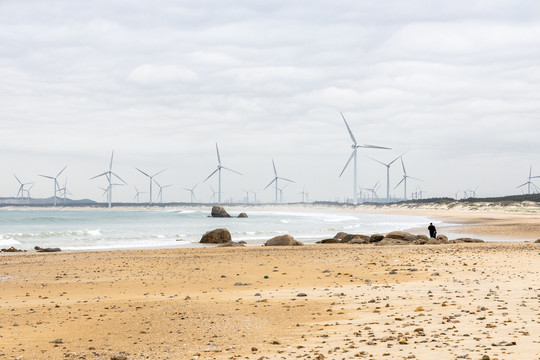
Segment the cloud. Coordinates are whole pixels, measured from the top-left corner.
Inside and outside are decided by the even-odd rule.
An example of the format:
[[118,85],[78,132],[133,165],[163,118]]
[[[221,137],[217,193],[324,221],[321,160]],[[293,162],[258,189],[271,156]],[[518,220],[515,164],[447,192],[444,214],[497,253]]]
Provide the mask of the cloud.
[[162,66],[148,64],[144,64],[133,69],[129,74],[127,78],[130,82],[140,85],[153,86],[163,84],[180,82],[181,83],[189,83],[196,82],[198,78],[197,74],[192,70],[173,65],[160,65]]

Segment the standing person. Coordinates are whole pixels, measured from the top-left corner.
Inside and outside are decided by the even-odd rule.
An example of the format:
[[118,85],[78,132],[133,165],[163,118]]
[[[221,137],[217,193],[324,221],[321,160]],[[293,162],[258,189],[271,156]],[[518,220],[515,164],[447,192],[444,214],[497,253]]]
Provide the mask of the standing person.
[[430,235],[431,238],[436,238],[436,236],[437,232],[435,227],[431,222],[430,225],[429,224],[428,228]]

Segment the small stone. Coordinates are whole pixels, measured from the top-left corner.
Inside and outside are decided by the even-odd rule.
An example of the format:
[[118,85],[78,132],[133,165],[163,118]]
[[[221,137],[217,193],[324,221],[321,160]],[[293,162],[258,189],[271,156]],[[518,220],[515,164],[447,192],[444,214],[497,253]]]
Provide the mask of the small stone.
[[307,297],[307,294],[305,293],[299,293],[298,292],[297,297]]

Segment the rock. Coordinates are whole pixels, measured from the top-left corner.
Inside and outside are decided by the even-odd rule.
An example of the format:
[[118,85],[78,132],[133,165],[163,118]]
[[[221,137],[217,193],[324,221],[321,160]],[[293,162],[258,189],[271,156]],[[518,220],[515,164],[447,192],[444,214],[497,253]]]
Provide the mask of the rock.
[[6,249],[4,248],[0,250],[2,252],[23,252],[26,250],[21,250],[17,249],[12,246],[10,248]]
[[331,238],[333,239],[324,239],[317,242],[315,243],[322,244],[326,244],[341,243],[342,241],[342,240],[335,238]]
[[111,356],[111,358],[109,359],[114,360],[128,360],[127,357],[123,356]]
[[298,292],[297,297],[307,297],[307,294],[305,293],[299,293]]
[[437,238],[437,241],[438,239],[440,243],[448,243],[448,237],[444,235],[439,235],[435,238]]
[[415,240],[416,238],[417,237],[407,232],[401,231],[395,231],[388,233],[386,236],[386,238],[396,239],[403,240],[406,238],[414,237]]
[[248,217],[246,213],[244,212],[241,213],[236,217],[241,218],[246,218]]
[[469,238],[459,238],[449,241],[451,243],[484,243],[484,241],[479,239]]
[[200,243],[218,244],[228,243],[232,242],[231,234],[230,233],[227,229],[222,228],[220,229],[216,229],[208,232],[203,235],[200,241]]
[[211,212],[211,216],[214,217],[220,217],[229,218],[231,217],[225,210],[222,206],[213,206]]
[[218,247],[241,247],[245,246],[245,241],[244,243],[231,241],[232,242],[229,242],[218,245]]
[[38,252],[59,252],[62,250],[59,248],[42,248],[38,246],[35,246],[34,249]]
[[411,243],[403,240],[393,238],[389,238],[385,237],[379,242],[374,244],[379,246],[396,245],[407,245]]
[[534,243],[540,243],[540,239],[536,239],[538,240],[534,241]]
[[347,233],[343,232],[339,232],[333,237],[336,239],[342,240],[346,235],[348,235]]
[[369,242],[370,237],[366,235],[354,234],[347,234],[342,240],[343,243],[348,243],[352,241],[354,239],[361,239],[365,240]]
[[291,235],[286,234],[286,235],[277,236],[273,238],[266,241],[265,246],[300,246],[304,244],[300,242],[295,240]]
[[385,236],[381,234],[372,234],[370,238],[370,242],[373,243],[380,242]]
[[349,244],[369,244],[370,242],[370,237],[368,236],[362,235],[364,236],[358,236],[354,238],[349,241]]

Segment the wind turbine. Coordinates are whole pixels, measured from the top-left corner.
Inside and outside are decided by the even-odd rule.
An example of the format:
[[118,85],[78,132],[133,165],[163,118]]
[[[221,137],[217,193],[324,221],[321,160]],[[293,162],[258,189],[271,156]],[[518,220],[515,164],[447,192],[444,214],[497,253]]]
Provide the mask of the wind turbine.
[[217,192],[214,190],[212,186],[210,186],[210,187],[212,191],[212,196],[210,198],[210,202],[215,202],[215,196]]
[[134,198],[137,202],[138,204],[140,201],[140,194],[144,194],[146,192],[143,192],[139,191],[137,187],[135,185],[136,194]]
[[384,147],[373,145],[366,144],[362,145],[358,145],[358,144],[344,116],[342,113],[340,113],[344,121],[350,136],[353,142],[352,146],[351,146],[353,150],[339,177],[343,174],[345,170],[354,157],[354,170],[353,193],[353,204],[357,206],[357,149],[360,148],[386,149],[390,150],[391,148]]
[[402,156],[400,157],[403,170],[403,175],[402,180],[398,183],[394,189],[396,189],[403,181],[404,185],[404,199],[407,200],[407,195],[406,191],[407,187],[407,180],[408,178],[420,181],[424,181],[423,180],[413,177],[407,175]]
[[376,192],[377,187],[378,189],[379,181],[377,181],[373,187],[374,188],[366,188],[366,190],[370,192],[372,195],[372,200],[374,199],[378,199],[377,193]]
[[305,186],[303,186],[302,192],[298,193],[302,195],[302,203],[305,203],[305,194],[306,196]]
[[27,199],[30,199],[31,198],[30,193],[30,191],[34,186],[36,184],[32,183],[32,185],[26,190],[25,190],[27,193]]
[[[194,187],[190,188],[182,188],[185,190],[190,192],[191,198],[191,203],[195,203],[194,202],[196,199],[194,192],[194,189],[198,186],[198,182]],[[213,196],[215,197],[215,191]],[[213,192],[213,188],[211,188],[212,190]]]
[[278,189],[280,194],[280,203],[283,203],[283,190],[290,184],[287,184],[285,185],[281,188]]
[[278,181],[279,179],[293,183],[294,183],[294,181],[284,178],[278,176],[274,161],[272,158],[272,160],[273,168],[275,176],[273,179],[264,189],[265,190],[273,183],[275,182],[275,202],[277,205],[278,201]]
[[532,194],[531,193],[531,184],[536,191],[538,189],[536,185],[533,183],[532,183],[531,179],[536,178],[540,178],[540,176],[532,176],[532,166],[530,166],[530,169],[528,178],[526,182],[525,183],[518,186],[515,188],[519,188],[522,187],[526,185],[528,186],[528,195]]
[[241,190],[246,193],[246,203],[249,204],[249,192],[251,191],[247,190],[243,190],[245,189]]
[[63,188],[58,189],[58,191],[64,199],[64,204],[66,204],[67,200],[67,194],[72,195],[74,195],[68,190],[67,189],[67,177],[66,179]]
[[478,186],[473,190],[468,190],[468,191],[471,195],[472,198],[476,198],[476,190],[477,190],[479,186]]
[[242,174],[234,170],[222,166],[218,147],[217,142],[216,143],[216,148],[218,163],[217,169],[213,171],[203,182],[205,182],[217,172],[218,172],[218,204],[221,204],[221,193],[222,195],[221,186],[221,170],[224,169],[233,172],[237,174],[242,175]]
[[103,176],[105,176],[108,182],[107,193],[107,197],[108,207],[111,208],[112,204],[112,193],[113,183],[112,185],[113,176],[122,181],[124,185],[128,184],[116,174],[112,171],[112,167],[114,154],[114,150],[113,149],[111,156],[109,170],[90,178],[90,180]]
[[387,177],[387,193],[386,202],[388,203],[390,202],[390,198],[389,191],[390,186],[389,181],[390,183],[389,174],[390,166],[397,160],[402,156],[405,154],[403,154],[399,156],[395,158],[395,159],[388,163],[384,163],[378,160],[371,157],[367,157],[381,164],[386,167]]
[[67,167],[67,164],[55,177],[46,175],[39,175],[39,176],[47,178],[52,179],[54,183],[54,206],[56,206],[57,202],[57,194],[59,187],[57,179],[60,175]]
[[149,204],[152,204],[152,190],[153,178],[159,174],[165,171],[167,169],[164,169],[158,172],[153,175],[149,175],[145,172],[137,168],[135,169],[137,170],[149,178]]
[[172,186],[172,184],[161,186],[154,178],[154,181],[159,188],[158,196],[159,202],[160,203],[162,203],[162,199],[163,189],[168,187]]
[[254,202],[256,205],[257,201],[257,193],[261,191],[260,190],[256,191],[251,190],[251,191],[254,196]]
[[24,194],[25,188],[23,188],[27,185],[34,184],[34,182],[22,183],[18,177],[14,174],[14,176],[18,182],[20,186],[19,187],[18,194],[17,192],[17,197],[19,197],[19,194],[21,198],[24,198]]

